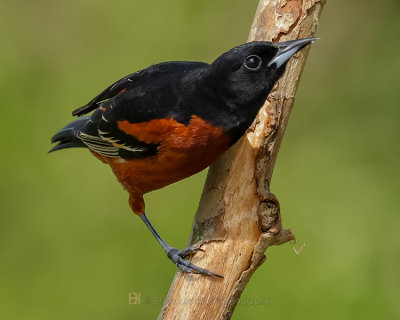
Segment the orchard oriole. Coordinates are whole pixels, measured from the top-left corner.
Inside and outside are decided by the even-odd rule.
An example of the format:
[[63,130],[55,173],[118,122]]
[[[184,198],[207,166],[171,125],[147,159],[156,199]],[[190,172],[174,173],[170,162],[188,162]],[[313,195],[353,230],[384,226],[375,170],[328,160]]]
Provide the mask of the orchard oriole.
[[145,214],[144,194],[190,176],[202,170],[214,162],[217,158],[242,137],[252,123],[274,85],[284,72],[286,64],[290,57],[317,38],[308,38],[276,43],[260,41],[243,44],[224,53],[212,63],[176,61],[157,64],[127,76],[111,85],[87,104],[73,111],[73,116],[81,116],[94,110],[93,115],[80,118],[72,122],[53,136],[51,141],[57,144],[49,152],[67,148],[80,147],[88,148],[92,154],[105,163],[110,165],[118,180],[129,193],[129,204],[135,214],[139,215],[166,252],[168,257],[184,272],[219,276],[209,271],[192,264],[185,258],[194,252],[203,250],[192,247],[181,250],[169,246],[160,236],[150,223]]

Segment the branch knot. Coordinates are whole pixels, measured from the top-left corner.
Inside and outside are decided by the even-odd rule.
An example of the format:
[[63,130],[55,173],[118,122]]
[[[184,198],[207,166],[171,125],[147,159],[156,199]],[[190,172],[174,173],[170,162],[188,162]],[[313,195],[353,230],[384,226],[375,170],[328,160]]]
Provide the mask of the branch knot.
[[280,212],[280,205],[278,200],[274,194],[269,193],[264,200],[261,201],[257,212],[258,218],[258,225],[260,232],[268,232],[272,234],[277,234],[281,231],[282,227]]

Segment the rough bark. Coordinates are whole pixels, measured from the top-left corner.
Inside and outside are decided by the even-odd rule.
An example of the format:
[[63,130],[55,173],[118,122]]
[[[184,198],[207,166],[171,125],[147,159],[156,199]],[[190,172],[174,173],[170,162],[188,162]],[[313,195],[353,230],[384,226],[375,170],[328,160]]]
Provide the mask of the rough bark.
[[[210,168],[193,226],[189,244],[200,246],[205,252],[198,252],[191,259],[192,263],[224,276],[223,279],[177,272],[162,310],[158,319],[230,319],[240,296],[253,273],[265,260],[264,252],[270,245],[278,245],[295,239],[290,230],[282,230],[279,202],[270,191],[270,183],[276,158],[294,101],[296,91],[309,49],[309,47],[296,54],[289,62],[284,75],[274,88],[252,126],[244,137],[215,163]],[[314,35],[325,0],[260,0],[250,32],[248,41],[263,40],[276,42],[308,37]]]

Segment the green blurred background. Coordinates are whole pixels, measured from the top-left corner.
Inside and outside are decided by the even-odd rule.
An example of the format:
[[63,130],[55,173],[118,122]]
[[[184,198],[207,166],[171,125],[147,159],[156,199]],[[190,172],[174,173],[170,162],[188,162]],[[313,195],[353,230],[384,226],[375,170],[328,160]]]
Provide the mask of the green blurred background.
[[[238,44],[245,42],[258,0],[150,1],[127,0],[14,1],[2,0],[0,10],[1,59],[0,80],[1,117],[0,216],[0,319],[154,319],[161,308],[159,301],[165,297],[176,268],[166,257],[140,220],[131,213],[125,193],[108,168],[82,149],[48,154],[50,136],[72,119],[70,112],[88,101],[112,82],[127,74],[154,63],[169,60],[200,60],[210,62],[221,53]],[[399,179],[399,54],[400,6],[398,0],[366,1],[328,0],[317,33],[322,39],[313,45],[299,89],[291,119],[277,162],[271,189],[281,201],[284,227],[291,227],[298,239],[298,246],[308,244],[301,255],[296,255],[289,244],[268,249],[266,263],[257,271],[244,293],[232,319],[398,319],[400,315],[399,298],[400,294]],[[146,196],[148,215],[169,244],[179,247],[185,246],[206,173],[202,172],[196,176]],[[128,305],[128,292],[141,292],[141,305]],[[258,299],[261,305],[251,305]]]

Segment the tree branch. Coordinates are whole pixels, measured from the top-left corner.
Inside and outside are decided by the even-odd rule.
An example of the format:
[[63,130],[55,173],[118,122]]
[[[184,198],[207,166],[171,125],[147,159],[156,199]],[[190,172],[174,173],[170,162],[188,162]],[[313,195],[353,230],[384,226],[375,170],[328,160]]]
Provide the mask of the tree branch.
[[[189,243],[202,247],[206,253],[198,252],[192,257],[191,262],[225,277],[221,279],[177,272],[162,310],[158,319],[230,319],[240,296],[253,273],[265,260],[264,252],[269,246],[282,244],[295,239],[290,230],[282,230],[279,203],[275,196],[269,192],[269,188],[276,157],[285,131],[299,81],[305,63],[309,48],[305,48],[289,61],[284,75],[272,91],[253,124],[244,137],[215,163],[210,168],[193,226]],[[325,0],[260,0],[248,40],[264,40],[277,42],[312,36],[315,32]]]

